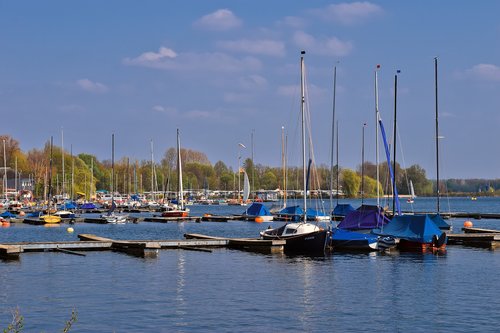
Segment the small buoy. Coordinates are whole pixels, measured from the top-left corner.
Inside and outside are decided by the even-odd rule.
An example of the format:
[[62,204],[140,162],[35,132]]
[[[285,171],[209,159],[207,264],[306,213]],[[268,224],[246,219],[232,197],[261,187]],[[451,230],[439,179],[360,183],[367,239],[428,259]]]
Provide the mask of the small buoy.
[[264,222],[264,219],[261,217],[259,216],[255,218],[255,222],[260,223]]
[[10,226],[10,222],[8,221],[3,221],[1,224],[2,227],[9,227]]
[[68,233],[73,233],[74,231],[75,230],[71,227],[68,227],[67,230]]
[[467,220],[467,221],[464,222],[464,227],[468,228],[472,228],[473,227],[473,223],[472,222]]
[[25,212],[24,211],[20,211],[19,214],[19,216],[25,216]]

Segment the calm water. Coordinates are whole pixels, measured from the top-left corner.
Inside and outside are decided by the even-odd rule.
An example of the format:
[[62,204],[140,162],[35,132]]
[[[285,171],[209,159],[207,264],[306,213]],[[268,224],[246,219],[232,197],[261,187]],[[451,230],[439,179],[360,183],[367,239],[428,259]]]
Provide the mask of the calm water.
[[[144,259],[113,252],[88,252],[86,257],[55,253],[24,253],[18,262],[0,261],[0,329],[5,328],[11,319],[11,312],[17,305],[25,319],[25,332],[59,332],[74,308],[78,313],[78,320],[70,332],[226,332],[243,331],[300,332],[349,331],[468,332],[472,331],[497,332],[500,321],[498,313],[500,306],[500,251],[449,246],[447,253],[443,256],[407,254],[334,254],[318,258],[278,255],[264,255],[226,249],[214,249],[212,253],[162,249],[156,259]],[[0,230],[0,242],[36,240],[74,240],[78,233],[90,233],[120,239],[177,239],[187,232],[232,236],[255,236],[268,225],[236,221],[228,223],[144,223],[125,225],[74,224],[75,234],[68,234],[65,227],[49,228],[19,224]],[[500,199],[479,199],[475,202],[463,199],[450,199],[451,211],[500,212]],[[242,207],[206,207],[192,207],[193,216],[208,212],[224,214],[242,212]],[[417,209],[435,210],[435,200],[418,198],[413,206]],[[476,227],[500,228],[500,220],[473,220]],[[450,220],[458,231],[464,220]],[[356,208],[360,201],[351,201]]]

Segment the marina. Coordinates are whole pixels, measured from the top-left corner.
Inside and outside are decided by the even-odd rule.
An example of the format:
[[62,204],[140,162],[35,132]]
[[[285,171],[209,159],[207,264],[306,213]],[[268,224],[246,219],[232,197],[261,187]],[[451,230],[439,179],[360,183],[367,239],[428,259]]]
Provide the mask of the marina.
[[[25,315],[28,331],[35,327],[50,331],[55,330],[73,308],[77,309],[79,320],[74,327],[75,332],[122,330],[150,331],[159,326],[172,327],[182,324],[183,330],[204,331],[204,325],[218,324],[219,310],[199,301],[199,295],[216,300],[220,305],[216,308],[233,316],[251,330],[261,327],[291,330],[299,324],[304,330],[321,331],[323,327],[308,317],[299,321],[289,316],[287,323],[271,320],[272,326],[254,320],[256,310],[260,317],[291,307],[321,315],[337,311],[335,324],[347,331],[353,326],[345,319],[355,314],[357,308],[364,308],[369,320],[358,323],[356,328],[368,328],[373,322],[385,329],[410,329],[417,321],[396,321],[396,317],[409,315],[410,311],[398,306],[398,302],[423,303],[427,306],[413,306],[411,314],[418,316],[425,315],[437,320],[446,313],[450,330],[460,331],[478,326],[491,327],[483,321],[492,314],[490,290],[499,282],[495,274],[489,279],[480,279],[484,267],[500,267],[500,253],[492,247],[458,240],[465,235],[475,235],[469,231],[479,231],[477,239],[483,239],[485,230],[499,230],[500,220],[476,219],[472,228],[462,229],[466,219],[454,218],[447,220],[453,227],[449,234],[449,245],[445,254],[420,254],[396,251],[363,253],[357,252],[332,252],[322,256],[288,255],[282,251],[283,243],[271,244],[257,239],[259,232],[270,226],[281,226],[284,222],[259,223],[234,219],[221,223],[191,220],[167,222],[143,222],[148,213],[131,214],[138,222],[121,225],[86,223],[66,223],[53,227],[15,223],[0,229],[0,252],[4,257],[0,262],[0,274],[2,278],[0,322],[9,320],[12,304],[17,304]],[[192,216],[201,218],[205,215],[233,217],[242,211],[240,206],[190,206]],[[466,311],[455,304],[457,297],[482,313],[466,322],[460,320]],[[293,283],[313,279],[318,282],[299,289],[286,287],[280,282]],[[59,309],[49,320],[34,304]],[[362,305],[367,294],[380,304],[375,308]],[[416,203],[430,209],[434,199],[418,198]],[[426,294],[409,296],[406,288],[421,288]],[[379,321],[380,311],[394,313],[388,317],[395,320]],[[458,210],[463,204],[473,209],[474,205],[464,200],[456,200]],[[20,284],[31,285],[30,291],[14,288]],[[390,301],[384,296],[395,291],[396,300]],[[442,296],[439,300],[424,295],[438,293]],[[285,300],[285,304],[267,301],[271,298]],[[101,293],[107,293],[108,301],[102,303]],[[303,298],[314,296],[314,300],[304,303]],[[105,285],[108,280],[113,282],[113,289]],[[253,314],[247,313],[248,305],[254,309]],[[356,207],[361,203],[355,200],[350,203]],[[432,329],[420,322],[418,327]],[[104,317],[113,319],[112,323],[105,321]],[[348,292],[357,287],[357,293]],[[490,234],[490,240],[498,236]],[[29,284],[34,278],[37,284]],[[61,289],[67,290],[62,296]]]

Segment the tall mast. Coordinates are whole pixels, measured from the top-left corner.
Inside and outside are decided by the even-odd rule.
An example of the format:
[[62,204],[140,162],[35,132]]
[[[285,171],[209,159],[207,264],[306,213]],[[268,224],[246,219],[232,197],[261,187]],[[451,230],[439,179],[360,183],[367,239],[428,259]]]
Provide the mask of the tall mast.
[[112,135],[112,169],[111,186],[112,203],[113,205],[114,199],[114,132]]
[[435,133],[436,155],[436,174],[437,178],[436,182],[437,196],[437,214],[441,213],[440,212],[440,190],[439,167],[439,133],[438,110],[438,66],[437,57],[434,58],[435,76]]
[[64,200],[65,188],[65,170],[64,151],[64,135],[63,128],[61,128],[61,147],[62,165],[62,193],[61,193]]
[[378,130],[377,130],[380,117],[379,111],[378,100],[378,70],[380,69],[380,65],[377,65],[375,72],[375,101],[376,121],[375,125],[376,143],[376,179],[377,185],[376,183],[377,193],[377,205],[379,208],[380,204],[380,190],[379,161],[379,138]]
[[336,128],[337,126],[336,131],[336,183],[337,187],[336,192],[336,203],[338,206],[339,196],[339,134],[338,121],[337,119]]
[[7,176],[6,157],[6,147],[5,149],[6,143],[4,138],[3,143],[3,152],[4,166],[3,185],[5,199],[7,202]]
[[152,138],[150,142],[151,158],[151,200],[154,200],[155,199],[153,194],[154,192],[154,163],[153,146],[153,141]]
[[179,129],[177,129],[177,160],[178,180],[179,183],[178,186],[179,191],[178,196],[178,201],[180,205],[181,209],[184,209],[183,196],[182,174],[181,150],[180,149],[180,138]]
[[282,126],[281,131],[282,154],[282,166],[283,186],[283,206],[285,209],[286,205],[287,196],[286,185],[286,158],[285,145],[285,141],[284,126]]
[[254,135],[255,129],[252,129],[251,136],[251,151],[252,169],[252,190],[255,190],[254,179],[254,172],[255,168],[254,159]]
[[307,220],[307,191],[306,162],[305,131],[305,92],[304,69],[304,59],[305,51],[301,51],[301,106],[302,128],[302,147],[303,169],[303,183],[304,193],[303,197],[304,213],[304,222],[308,221]]
[[52,199],[52,158],[52,152],[53,142],[53,138],[51,135],[50,146],[50,155],[49,166],[49,170],[48,185],[49,183],[48,190],[48,194],[49,206]]
[[332,135],[331,139],[332,139],[331,145],[330,164],[330,211],[334,210],[333,209],[333,162],[335,134],[335,118],[336,96],[336,65],[334,68],[333,89],[333,98],[332,119]]
[[361,203],[363,206],[364,196],[364,149],[365,143],[365,131],[366,123],[364,123],[362,129],[362,155],[361,174]]
[[[396,185],[396,160],[397,128],[397,82],[398,76],[399,75],[395,74],[394,79],[394,114],[393,135],[393,174],[394,178],[392,182],[393,194],[393,215],[395,215],[396,208],[395,207],[395,201],[396,199],[394,190]],[[399,73],[399,70],[396,72]]]
[[72,166],[71,171],[71,200],[73,200],[74,196],[74,161],[72,149],[72,143],[70,147],[71,159]]
[[93,200],[92,199],[92,194],[93,178],[93,158],[91,158],[91,167],[90,171],[91,171],[90,177],[90,181],[89,196],[89,201]]

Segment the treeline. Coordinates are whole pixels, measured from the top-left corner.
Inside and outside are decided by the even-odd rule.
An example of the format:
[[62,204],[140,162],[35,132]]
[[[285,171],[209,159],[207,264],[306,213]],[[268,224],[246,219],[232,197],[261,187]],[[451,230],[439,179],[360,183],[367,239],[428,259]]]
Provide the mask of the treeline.
[[[54,146],[52,150],[52,186],[54,194],[66,193],[73,194],[78,192],[85,193],[87,197],[98,190],[111,190],[111,160],[99,161],[94,155],[83,153],[73,156],[67,151],[63,152],[60,147]],[[176,148],[169,148],[164,154],[160,163],[153,163],[149,160],[139,160],[129,157],[125,157],[115,162],[114,190],[124,193],[176,190],[177,186]],[[182,148],[181,153],[183,164],[183,184],[185,189],[203,189],[232,191],[238,188],[238,175],[243,183],[243,176],[220,160],[213,165],[204,153]],[[376,165],[370,162],[366,162],[355,170],[344,168],[338,170],[339,183],[337,185],[337,169],[332,170],[326,165],[314,166],[310,172],[310,190],[328,190],[333,177],[333,190],[340,189],[347,197],[375,196],[377,191],[376,176]],[[31,179],[34,185],[33,189],[36,197],[42,197],[47,190],[47,178],[50,161],[50,142],[46,142],[43,149],[32,149],[25,153],[20,149],[18,141],[4,134],[0,139],[5,142],[5,163],[11,171],[7,173],[10,180],[13,176],[13,170],[17,170],[20,179]],[[302,169],[298,167],[288,167],[285,175],[281,167],[271,167],[258,164],[254,165],[251,159],[247,159],[241,164],[248,176],[253,190],[268,190],[283,189],[285,177],[287,190],[302,190]],[[425,170],[416,164],[404,169],[396,163],[396,183],[399,194],[410,194],[409,184],[412,180],[416,196],[426,196],[435,194],[433,182],[427,179]],[[480,180],[449,180],[442,183],[442,191],[467,191],[474,192],[488,185],[488,192],[500,185],[500,181],[486,183]],[[380,194],[393,193],[386,162],[379,165]],[[65,171],[63,178],[63,154]],[[363,173],[364,181],[360,181]]]

